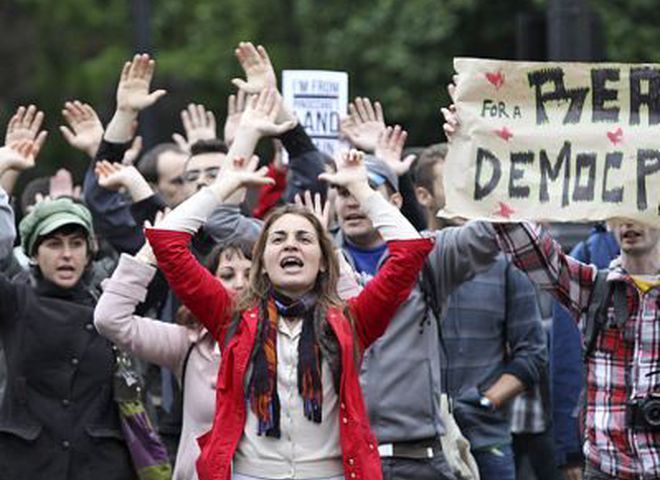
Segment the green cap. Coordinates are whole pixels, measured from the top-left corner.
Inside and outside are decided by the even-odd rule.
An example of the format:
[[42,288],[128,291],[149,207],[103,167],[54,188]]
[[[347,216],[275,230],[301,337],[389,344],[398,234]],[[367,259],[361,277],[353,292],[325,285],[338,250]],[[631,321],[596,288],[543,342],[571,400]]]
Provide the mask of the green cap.
[[34,248],[38,239],[55,231],[63,226],[72,224],[81,226],[86,231],[89,251],[93,251],[95,243],[91,212],[84,206],[74,202],[68,198],[59,198],[54,200],[48,200],[38,203],[29,215],[23,218],[19,225],[19,230],[21,241],[21,245],[26,255],[32,256]]

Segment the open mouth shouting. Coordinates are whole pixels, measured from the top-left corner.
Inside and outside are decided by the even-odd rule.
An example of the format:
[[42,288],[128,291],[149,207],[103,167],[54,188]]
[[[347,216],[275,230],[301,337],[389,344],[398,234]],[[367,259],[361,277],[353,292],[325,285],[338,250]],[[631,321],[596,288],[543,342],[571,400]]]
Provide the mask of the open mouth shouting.
[[72,277],[75,276],[76,270],[74,266],[72,265],[61,265],[56,268],[57,275],[63,278],[67,279]]
[[289,273],[297,273],[301,271],[304,266],[303,260],[296,256],[290,255],[286,255],[288,256],[283,257],[280,262],[280,266],[284,272]]

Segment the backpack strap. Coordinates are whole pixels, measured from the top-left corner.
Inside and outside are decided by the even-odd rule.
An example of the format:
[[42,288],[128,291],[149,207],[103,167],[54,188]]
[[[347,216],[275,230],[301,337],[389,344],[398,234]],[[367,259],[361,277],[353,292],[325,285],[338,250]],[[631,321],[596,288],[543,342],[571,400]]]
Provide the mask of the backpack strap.
[[435,315],[438,322],[442,316],[443,312],[442,306],[438,303],[438,299],[436,295],[437,290],[435,276],[428,259],[427,258],[424,262],[421,273],[421,277],[419,283],[426,305]]
[[612,287],[607,281],[608,269],[598,270],[595,280],[588,306],[586,312],[584,330],[584,344],[583,359],[585,363],[595,348],[598,335],[607,321],[607,314]]
[[435,275],[427,257],[424,262],[418,283],[424,299],[425,305],[425,312],[419,327],[421,335],[425,324],[430,323],[429,314],[429,310],[434,314],[437,327],[439,344],[445,361],[445,366],[440,365],[441,381],[441,387],[443,391],[447,396],[449,411],[451,413],[453,409],[453,403],[449,391],[449,386],[448,375],[449,369],[448,364],[449,360],[449,356],[448,352],[442,331],[442,320],[444,316],[444,310],[438,300],[436,293],[437,292]]
[[614,282],[612,298],[615,316],[615,323],[618,327],[622,327],[625,323],[628,317],[627,285],[622,281]]
[[195,346],[195,343],[191,343],[186,353],[182,367],[181,376],[181,394],[183,397],[183,393],[185,384],[185,377],[188,364],[192,351]]

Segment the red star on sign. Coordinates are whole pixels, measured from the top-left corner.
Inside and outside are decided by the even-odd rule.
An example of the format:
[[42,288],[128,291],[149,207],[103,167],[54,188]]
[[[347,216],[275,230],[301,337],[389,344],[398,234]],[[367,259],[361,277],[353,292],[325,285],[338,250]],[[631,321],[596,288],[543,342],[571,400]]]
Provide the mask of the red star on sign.
[[505,126],[498,130],[495,130],[495,134],[504,140],[507,141],[512,137],[513,137],[513,133]]
[[515,211],[505,203],[501,202],[498,202],[499,208],[494,214],[504,218],[510,218],[511,216]]

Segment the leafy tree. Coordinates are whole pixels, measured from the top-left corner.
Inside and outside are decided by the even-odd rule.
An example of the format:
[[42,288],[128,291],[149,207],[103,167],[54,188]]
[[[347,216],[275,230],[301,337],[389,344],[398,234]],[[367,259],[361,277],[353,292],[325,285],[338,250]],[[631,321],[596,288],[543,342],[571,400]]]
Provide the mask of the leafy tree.
[[[536,9],[539,0],[485,2],[476,0],[416,0],[405,2],[393,0],[336,0],[324,3],[318,0],[150,0],[152,47],[158,62],[155,84],[170,93],[152,109],[156,133],[152,141],[168,140],[173,131],[181,129],[178,113],[189,101],[203,102],[222,118],[226,111],[226,98],[233,88],[228,79],[241,74],[232,52],[239,41],[247,39],[266,45],[277,69],[311,68],[348,70],[351,83],[350,96],[365,95],[383,102],[388,123],[400,123],[410,131],[409,143],[421,145],[442,140],[439,107],[448,101],[444,88],[453,73],[452,58],[461,55],[512,58],[515,45],[515,14]],[[0,27],[4,33],[0,54],[13,73],[1,77],[0,121],[5,121],[18,103],[36,102],[47,113],[46,127],[52,132],[37,173],[54,170],[60,159],[74,156],[57,134],[62,102],[75,97],[92,103],[106,122],[113,105],[114,90],[121,63],[133,53],[135,21],[130,4],[140,0],[6,0],[0,8]],[[87,161],[77,156],[73,168],[80,177]]]

